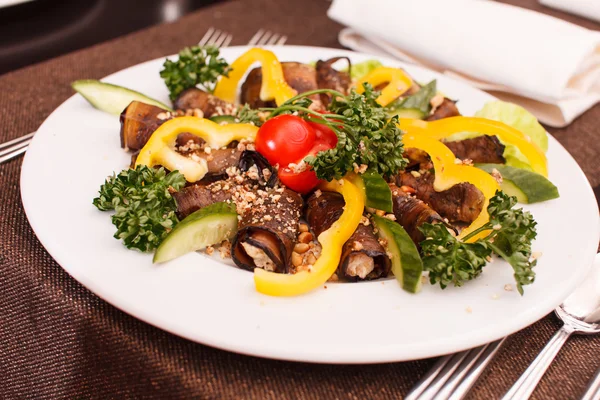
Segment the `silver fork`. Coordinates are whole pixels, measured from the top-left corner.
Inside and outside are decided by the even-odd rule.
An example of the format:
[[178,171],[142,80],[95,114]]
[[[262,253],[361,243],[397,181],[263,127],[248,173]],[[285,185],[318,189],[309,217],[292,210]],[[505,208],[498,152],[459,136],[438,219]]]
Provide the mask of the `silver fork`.
[[[0,145],[0,164],[25,153],[35,133],[33,132],[1,144]],[[198,44],[200,46],[212,45],[220,48],[228,46],[232,40],[232,34],[210,27]],[[285,43],[286,37],[282,37]]]
[[199,46],[203,46],[210,45],[215,46],[219,48],[228,46],[232,40],[232,34],[210,27],[202,38],[198,43]]
[[287,36],[272,32],[267,30],[259,29],[251,39],[247,44],[251,46],[276,45],[283,45],[287,40]]
[[437,363],[430,369],[426,375],[422,377],[406,396],[405,400],[460,400],[465,396],[502,345],[505,338],[499,340],[473,349],[467,350],[454,354],[447,355],[439,359]]
[[[592,270],[586,281],[571,294],[554,312],[564,321],[565,325],[547,346],[513,387],[502,400],[519,400],[528,398],[560,348],[572,332],[593,334],[600,332],[600,254],[597,254]],[[483,371],[493,358],[506,338],[495,342],[473,349],[442,357],[434,366],[413,388],[406,397],[406,400],[458,400],[464,398]],[[599,382],[593,381],[588,390],[592,393],[585,399],[596,400],[593,395],[600,397]],[[570,318],[566,316],[565,307],[576,314],[582,313],[576,317]]]

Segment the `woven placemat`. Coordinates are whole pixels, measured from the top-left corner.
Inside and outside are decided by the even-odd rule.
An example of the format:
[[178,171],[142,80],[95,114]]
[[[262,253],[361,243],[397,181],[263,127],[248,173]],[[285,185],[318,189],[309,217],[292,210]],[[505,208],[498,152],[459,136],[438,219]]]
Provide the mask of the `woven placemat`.
[[[318,398],[363,399],[401,398],[436,360],[376,365],[352,366],[315,365],[267,360],[234,354],[190,342],[150,326],[114,308],[84,288],[62,270],[38,242],[25,217],[19,195],[20,158],[0,166],[0,334],[0,399],[79,398],[200,398],[307,399]],[[155,27],[0,77],[0,142],[34,131],[55,108],[72,94],[69,83],[76,79],[101,77],[137,63],[176,52],[182,47],[196,42],[211,25],[234,33],[234,44],[244,44],[260,26],[289,36],[288,43],[336,47],[339,27],[324,15],[329,3],[321,0],[306,0],[299,2],[251,1],[229,2],[194,13],[173,24]],[[470,398],[489,399],[500,397],[526,368],[560,325],[554,315],[547,318],[512,336],[471,393]],[[578,397],[600,363],[600,337],[574,337],[565,346],[534,394],[535,399],[573,399]],[[594,135],[600,116],[600,107],[595,107],[564,130],[550,130],[578,161],[594,186],[600,184],[599,141]],[[535,0],[521,2],[527,6],[540,8]],[[559,12],[554,15],[580,21]],[[596,30],[599,26],[583,22]]]

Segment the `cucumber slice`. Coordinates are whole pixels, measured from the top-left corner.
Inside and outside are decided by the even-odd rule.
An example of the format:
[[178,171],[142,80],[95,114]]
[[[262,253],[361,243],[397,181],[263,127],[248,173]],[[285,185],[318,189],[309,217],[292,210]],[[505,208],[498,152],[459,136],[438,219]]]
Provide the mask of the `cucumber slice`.
[[387,113],[389,118],[390,118],[396,115],[400,118],[423,119],[427,116],[426,115],[422,110],[414,108],[409,108],[407,109],[399,109],[391,110]]
[[217,115],[209,118],[210,120],[219,124],[223,123],[227,123],[227,124],[231,123],[235,123],[236,121],[235,117],[232,115]]
[[489,173],[495,168],[502,175],[503,181],[501,188],[505,193],[512,196],[516,196],[519,202],[529,204],[551,200],[559,197],[558,188],[543,176],[534,172],[501,164],[476,164],[477,167]]
[[392,271],[403,289],[411,293],[417,293],[421,287],[421,278],[423,270],[423,264],[418,249],[410,237],[401,225],[384,217],[373,216],[373,221],[378,230],[378,233],[381,238],[387,241],[387,249],[392,255]]
[[364,194],[366,199],[366,206],[391,213],[393,210],[392,195],[389,186],[382,176],[375,172],[371,171],[367,171],[359,176],[360,180],[356,180]]
[[71,83],[72,88],[80,94],[97,109],[111,114],[118,115],[133,101],[138,101],[159,107],[169,111],[173,109],[158,101],[148,97],[141,93],[127,88],[95,80],[79,80]]
[[207,246],[215,244],[232,237],[237,230],[237,226],[238,220],[235,205],[221,202],[203,208],[191,214],[178,224],[174,228],[158,247],[154,255],[153,262],[158,263],[169,261],[187,253],[205,248]]

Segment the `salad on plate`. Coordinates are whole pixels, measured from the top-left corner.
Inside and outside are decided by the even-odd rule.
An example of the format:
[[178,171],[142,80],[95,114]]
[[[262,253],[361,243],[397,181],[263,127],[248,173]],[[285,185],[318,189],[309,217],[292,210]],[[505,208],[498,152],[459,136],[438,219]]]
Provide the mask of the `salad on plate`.
[[402,289],[415,294],[423,283],[459,286],[479,276],[494,257],[502,258],[511,266],[519,293],[535,280],[535,265],[540,255],[533,250],[537,224],[533,215],[516,205],[557,199],[558,189],[547,179],[547,133],[534,117],[518,105],[496,101],[487,104],[472,117],[460,115],[456,100],[439,91],[435,82],[417,82],[403,70],[373,61],[353,65],[345,56],[308,64],[279,60],[272,51],[252,47],[230,64],[212,47],[193,47],[182,50],[176,60],[166,60],[160,75],[170,92],[171,106],[126,88],[92,80],[75,81],[73,87],[98,109],[120,116],[121,148],[131,153],[131,164],[106,179],[93,203],[100,211],[111,211],[116,237],[132,250],[154,253],[154,263],[164,263],[195,250],[232,260],[237,267],[253,272],[256,291],[273,296],[297,296],[336,281],[355,282],[395,277]]

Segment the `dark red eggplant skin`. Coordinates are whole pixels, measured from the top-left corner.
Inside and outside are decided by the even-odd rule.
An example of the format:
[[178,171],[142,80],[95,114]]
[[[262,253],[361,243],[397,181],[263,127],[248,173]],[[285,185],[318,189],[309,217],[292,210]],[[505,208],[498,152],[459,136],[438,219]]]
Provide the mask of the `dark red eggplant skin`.
[[137,101],[132,101],[123,111],[120,116],[121,129],[120,131],[121,147],[127,150],[135,152],[141,150],[155,130],[168,119],[158,119],[159,114],[166,114],[165,110],[158,107]]
[[[316,62],[316,68],[317,84],[319,89],[330,89],[335,90],[344,94],[348,94],[351,84],[350,72],[351,70],[351,60],[347,57],[336,57],[324,61],[320,60]],[[348,63],[348,71],[340,71],[334,68],[333,69],[333,64],[343,59]],[[323,92],[320,96],[322,104],[326,106],[330,103],[332,96]]]
[[[339,265],[337,270],[338,276],[348,281],[358,281],[363,280],[358,276],[353,276],[349,275],[347,270],[352,254],[361,253],[365,254],[373,259],[375,266],[374,270],[365,277],[364,280],[369,280],[377,279],[388,276],[391,269],[391,261],[382,245],[379,242],[372,225],[366,226],[361,223],[343,247]],[[362,244],[362,249],[358,250],[354,248],[356,242]]]
[[176,192],[172,193],[172,195],[175,200],[177,207],[176,212],[179,219],[182,220],[190,214],[200,209],[217,202],[230,201],[233,196],[232,192],[223,190],[213,191],[211,185],[197,184],[187,186]]
[[425,119],[428,121],[433,121],[445,118],[456,116],[461,116],[460,112],[456,106],[456,101],[451,100],[445,97],[442,104],[436,108],[432,114]]
[[[297,193],[288,189],[284,189],[281,193],[276,190],[271,190],[264,200],[263,206],[253,206],[248,212],[243,215],[239,225],[239,229],[232,243],[232,259],[238,267],[251,271],[257,267],[244,250],[242,243],[246,242],[262,249],[271,259],[275,265],[275,272],[282,273],[289,273],[292,254],[302,210],[304,203],[302,197]],[[257,240],[256,233],[261,233],[263,236],[262,240]],[[264,240],[267,236],[271,246],[264,245]]]
[[396,220],[407,232],[413,241],[417,245],[425,239],[419,228],[426,223],[444,223],[443,219],[437,212],[422,201],[410,195],[394,184],[389,184],[392,193],[393,211]]
[[184,110],[197,109],[201,110],[205,118],[208,118],[212,116],[225,114],[229,115],[233,114],[235,107],[232,103],[229,103],[209,93],[197,88],[189,88],[180,93],[173,103],[176,110]]
[[475,163],[487,163],[504,164],[506,161],[503,155],[505,147],[498,139],[496,136],[484,135],[473,138],[456,141],[446,142],[443,143],[455,154],[453,155],[462,160],[470,160]]
[[481,191],[469,183],[462,183],[455,185],[449,189],[439,192],[435,191],[433,187],[434,175],[427,171],[425,171],[416,176],[408,172],[403,172],[396,176],[396,183],[400,186],[406,186],[414,188],[416,197],[428,204],[442,216],[452,222],[459,222],[470,223],[475,220],[483,208],[485,199]]
[[[365,280],[377,279],[388,275],[391,268],[391,262],[385,250],[378,240],[374,232],[372,225],[364,225],[360,223],[356,230],[344,245],[342,249],[342,254],[337,271],[338,277],[342,278],[349,281],[357,281],[362,279],[357,276],[350,276],[347,272],[348,263],[352,254],[359,253],[365,254],[373,259],[375,263],[375,268],[370,274],[365,277]],[[306,219],[313,231],[317,236],[321,233],[329,228],[342,214],[345,203],[342,196],[336,193],[328,192],[323,192],[318,196],[315,194],[311,195],[307,201]],[[361,243],[362,249],[355,249],[355,242]]]
[[[299,93],[313,90],[318,88],[315,68],[311,65],[294,62],[281,62],[284,78],[288,84],[290,86]],[[241,104],[248,104],[251,108],[270,107],[276,107],[274,101],[265,102],[260,99],[260,92],[262,84],[262,69],[259,67],[251,70],[241,88],[241,96],[240,100]],[[312,100],[319,100],[319,95],[311,96]]]

